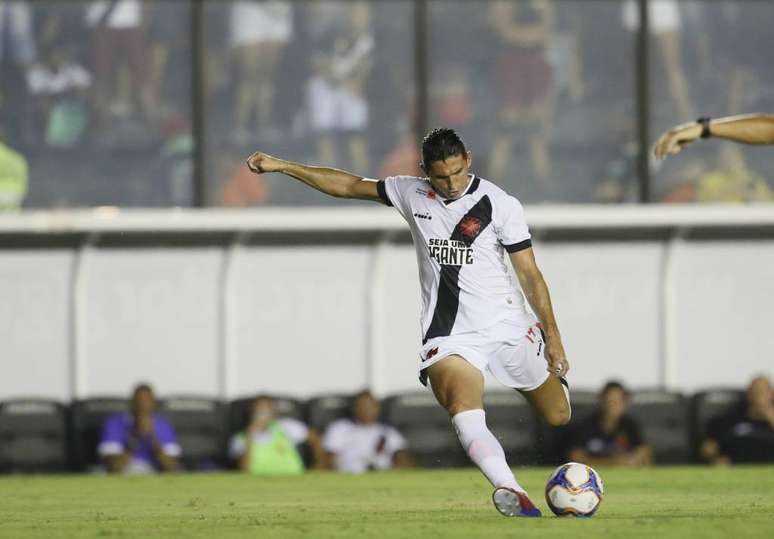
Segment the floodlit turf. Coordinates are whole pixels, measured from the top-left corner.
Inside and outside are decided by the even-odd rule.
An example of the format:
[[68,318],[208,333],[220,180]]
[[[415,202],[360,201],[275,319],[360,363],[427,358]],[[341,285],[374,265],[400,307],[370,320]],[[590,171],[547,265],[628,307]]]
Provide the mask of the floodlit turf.
[[292,478],[258,478],[234,474],[186,474],[151,477],[62,476],[0,478],[0,538],[31,537],[311,537],[396,537],[402,539],[448,537],[562,537],[604,538],[731,537],[774,537],[774,467],[708,468],[700,467],[633,470],[599,469],[607,490],[599,513],[589,520],[558,518],[549,513],[541,491],[550,469],[518,470],[519,479],[547,515],[540,519],[504,518],[491,506],[489,486],[475,470],[386,472],[360,476],[318,473]]

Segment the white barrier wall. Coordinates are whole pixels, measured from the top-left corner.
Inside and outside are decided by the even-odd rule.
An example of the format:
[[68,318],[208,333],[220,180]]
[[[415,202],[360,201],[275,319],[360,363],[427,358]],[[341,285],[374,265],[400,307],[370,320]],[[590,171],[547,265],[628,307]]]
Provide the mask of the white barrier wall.
[[[101,395],[125,395],[137,381],[150,381],[161,395],[188,394],[233,398],[262,391],[304,397],[371,387],[379,395],[420,389],[416,377],[419,297],[415,257],[402,221],[389,210],[371,208],[360,210],[167,211],[38,213],[0,216],[0,399],[36,395],[63,400]],[[755,373],[773,374],[774,208],[688,208],[637,207],[633,208],[528,208],[538,261],[548,282],[572,368],[570,380],[576,387],[595,388],[612,376],[634,386],[661,386],[690,392],[709,386],[742,386]]]

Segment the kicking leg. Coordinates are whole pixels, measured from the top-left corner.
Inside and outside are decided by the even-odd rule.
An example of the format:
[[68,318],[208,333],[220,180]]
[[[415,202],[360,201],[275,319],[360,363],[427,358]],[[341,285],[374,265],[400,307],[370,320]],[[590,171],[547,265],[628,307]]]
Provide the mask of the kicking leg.
[[551,373],[544,383],[537,388],[531,391],[521,391],[521,392],[543,419],[550,425],[556,427],[565,425],[570,421],[571,411],[569,392],[566,381]]
[[483,407],[484,378],[481,372],[460,356],[452,355],[427,368],[432,389],[438,401],[449,413],[461,444],[469,456],[496,489],[493,498],[497,508],[503,515],[539,516],[539,512],[527,497],[525,491],[517,482],[506,460],[502,446],[487,427]]

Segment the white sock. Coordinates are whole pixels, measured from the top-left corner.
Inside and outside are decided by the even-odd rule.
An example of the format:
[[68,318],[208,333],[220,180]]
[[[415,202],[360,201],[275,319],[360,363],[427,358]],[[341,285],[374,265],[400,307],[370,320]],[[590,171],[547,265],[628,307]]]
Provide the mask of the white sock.
[[488,479],[494,487],[506,487],[524,492],[523,488],[519,485],[506,461],[504,452],[500,443],[487,427],[484,410],[476,409],[459,413],[452,418],[452,422],[462,445],[471,459]]

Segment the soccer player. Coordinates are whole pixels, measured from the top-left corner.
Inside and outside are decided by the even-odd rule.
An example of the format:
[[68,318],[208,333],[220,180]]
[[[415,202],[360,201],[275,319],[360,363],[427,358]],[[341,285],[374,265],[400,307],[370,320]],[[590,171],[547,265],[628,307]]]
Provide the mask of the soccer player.
[[712,119],[708,117],[700,118],[696,121],[679,125],[669,130],[660,137],[654,147],[654,153],[657,158],[663,159],[669,155],[674,155],[680,152],[686,146],[700,138],[719,138],[747,144],[761,145],[768,144],[774,144],[774,115],[756,114],[748,114]]
[[[502,446],[487,427],[483,407],[484,371],[488,369],[502,384],[519,390],[551,426],[565,425],[570,419],[569,395],[564,378],[569,368],[547,287],[533,253],[531,238],[520,202],[489,181],[470,173],[471,154],[452,129],[438,128],[427,134],[422,143],[422,169],[428,177],[396,176],[377,181],[332,168],[309,166],[286,161],[256,151],[246,162],[254,173],[281,172],[334,197],[370,200],[394,207],[409,224],[417,255],[422,297],[421,323],[424,337],[420,353],[419,375],[423,385],[429,384],[438,402],[447,410],[463,448],[495,488],[491,499],[502,515],[534,517],[541,515],[507,464]],[[522,290],[511,278],[503,257],[507,251]],[[526,310],[522,289],[538,319]]]

